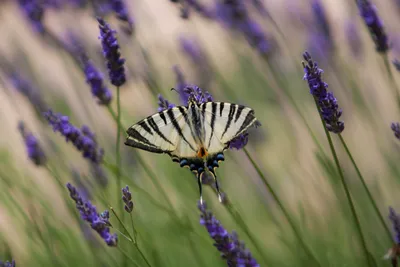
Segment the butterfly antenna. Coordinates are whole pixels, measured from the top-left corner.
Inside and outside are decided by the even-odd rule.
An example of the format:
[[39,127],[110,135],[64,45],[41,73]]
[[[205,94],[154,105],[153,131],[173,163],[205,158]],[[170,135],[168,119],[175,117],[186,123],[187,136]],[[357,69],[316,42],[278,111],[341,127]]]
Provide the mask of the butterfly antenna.
[[200,199],[200,204],[203,205],[202,190],[202,179],[201,177],[202,173],[198,173],[197,176],[199,189]]
[[169,90],[177,92],[179,94],[178,90],[174,88],[172,88]]

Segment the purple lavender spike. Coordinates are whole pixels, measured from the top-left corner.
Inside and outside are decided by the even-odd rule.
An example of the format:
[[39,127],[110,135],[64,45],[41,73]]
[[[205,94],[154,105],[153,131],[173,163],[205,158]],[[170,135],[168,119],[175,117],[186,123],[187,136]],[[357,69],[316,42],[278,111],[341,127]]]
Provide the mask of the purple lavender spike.
[[106,209],[102,214],[97,213],[96,207],[89,201],[83,198],[72,184],[67,183],[67,188],[70,193],[70,197],[76,202],[76,207],[80,213],[82,219],[90,224],[93,230],[95,230],[102,238],[108,246],[116,247],[118,242],[117,235],[115,234],[111,234],[110,231],[109,213]]
[[104,85],[103,81],[103,77],[99,70],[97,69],[91,61],[88,60],[84,62],[84,71],[86,78],[86,82],[90,85],[93,96],[97,98],[100,105],[109,105],[112,99],[112,94],[110,90]]
[[36,32],[40,33],[44,33],[45,29],[43,23],[44,10],[43,3],[39,0],[18,0],[19,5],[26,18],[27,18]]
[[128,186],[124,187],[126,188],[122,188],[122,199],[125,204],[124,208],[126,212],[131,213],[133,210],[134,205],[132,201],[132,196]]
[[124,0],[111,0],[111,6],[114,12],[115,12],[118,19],[126,23],[127,25],[128,26],[123,28],[128,34],[132,34],[134,30],[134,21],[132,17],[131,17],[127,8]]
[[0,260],[0,267],[16,267],[15,259],[14,261],[13,259],[10,263],[9,261],[3,262]]
[[391,206],[390,208],[389,206],[389,218],[392,222],[393,228],[395,235],[395,240],[396,244],[400,244],[400,219],[398,215]]
[[218,250],[221,254],[221,257],[226,261],[228,266],[258,267],[259,265],[252,255],[245,247],[244,243],[239,240],[237,235],[235,232],[229,233],[215,217],[212,212],[207,210],[206,202],[200,203],[199,201],[198,206],[201,213],[200,216],[200,224],[205,226],[210,236],[214,241],[214,245]]
[[162,112],[161,111],[175,107],[175,104],[171,103],[160,94],[158,96],[158,112]]
[[101,40],[104,58],[106,59],[109,76],[110,80],[112,84],[118,87],[123,85],[126,81],[124,65],[125,61],[121,56],[119,50],[120,48],[116,37],[115,36],[116,31],[111,29],[109,25],[102,18],[98,18],[100,33],[99,39]]
[[378,15],[376,6],[372,4],[369,0],[358,0],[358,6],[360,14],[369,30],[371,36],[375,44],[377,52],[382,53],[386,53],[389,49],[388,38],[385,32],[383,22]]
[[339,119],[342,114],[342,112],[338,107],[337,101],[332,92],[327,92],[328,84],[323,82],[322,78],[323,70],[318,67],[317,63],[313,61],[309,53],[305,52],[303,56],[306,63],[303,62],[303,65],[305,74],[303,79],[307,81],[310,89],[310,93],[314,96],[318,103],[318,108],[319,108],[326,125],[327,130],[337,134],[342,132],[344,129],[344,122],[340,121]]
[[59,132],[65,137],[67,142],[71,141],[78,150],[82,152],[83,157],[88,159],[92,162],[96,164],[100,163],[102,161],[104,153],[103,149],[99,148],[96,139],[94,138],[94,134],[90,131],[88,127],[84,126],[80,129],[77,128],[70,123],[68,117],[63,115],[54,113],[52,110],[48,110],[48,111],[44,113],[44,116],[52,127],[55,132]]
[[38,166],[44,166],[47,160],[44,152],[39,143],[37,139],[31,132],[27,132],[25,125],[21,120],[18,125],[18,128],[21,134],[24,139],[27,152],[28,156],[33,163]]

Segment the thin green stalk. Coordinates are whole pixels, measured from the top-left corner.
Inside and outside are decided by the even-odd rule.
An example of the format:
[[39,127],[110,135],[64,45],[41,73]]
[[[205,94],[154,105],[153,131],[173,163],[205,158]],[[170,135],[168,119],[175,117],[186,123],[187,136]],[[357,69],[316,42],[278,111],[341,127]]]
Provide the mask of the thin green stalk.
[[118,250],[123,254],[123,256],[130,260],[134,265],[140,267],[140,265],[138,265],[138,263],[134,260],[124,251],[118,246],[117,245]]
[[132,242],[134,241],[134,240],[130,233],[127,229],[124,224],[119,217],[112,206],[110,205],[109,204],[109,208],[112,212],[116,218],[119,222],[120,224],[123,228],[126,233],[131,240],[128,241]]
[[116,89],[117,91],[117,129],[116,148],[116,162],[117,170],[116,168],[117,188],[117,192],[116,196],[120,195],[120,188],[122,187],[121,174],[121,164],[120,145],[120,133],[121,129],[119,126],[121,123],[121,114],[120,95],[120,88],[118,85]]
[[374,209],[379,218],[380,221],[386,231],[386,235],[387,234],[390,241],[392,240],[392,237],[391,232],[389,228],[385,222],[384,218],[380,212],[374,199],[366,183],[364,178],[353,157],[343,137],[341,134],[338,134],[340,140],[353,165],[362,184]]
[[243,149],[246,155],[257,172],[265,186],[266,186],[269,192],[276,202],[290,225],[294,233],[301,244],[304,250],[313,261],[319,266],[321,266],[321,265],[317,259],[310,250],[305,243],[297,229],[291,217],[281,201],[269,183],[259,167],[245,147]]
[[368,250],[364,236],[362,232],[361,225],[358,217],[356,211],[355,206],[351,197],[350,191],[344,177],[343,171],[340,165],[337,155],[336,151],[333,145],[332,139],[326,127],[326,125],[322,115],[316,98],[314,97],[315,104],[320,116],[321,122],[324,128],[325,133],[335,162],[335,164],[338,170],[341,182],[347,198],[351,211],[360,241],[366,258],[367,266],[375,266],[371,262],[370,256]]
[[142,258],[146,263],[147,266],[150,267],[151,267],[151,264],[150,264],[145,256],[139,247],[137,243],[135,243],[135,246]]
[[132,213],[131,211],[130,216],[131,223],[133,234],[135,239],[134,240],[136,244],[137,241],[137,232],[134,226]]
[[389,78],[391,85],[393,88],[396,99],[396,103],[400,109],[400,96],[399,91],[397,87],[397,85],[394,79],[393,73],[391,69],[389,60],[387,52],[382,55],[384,62],[385,66],[389,76]]

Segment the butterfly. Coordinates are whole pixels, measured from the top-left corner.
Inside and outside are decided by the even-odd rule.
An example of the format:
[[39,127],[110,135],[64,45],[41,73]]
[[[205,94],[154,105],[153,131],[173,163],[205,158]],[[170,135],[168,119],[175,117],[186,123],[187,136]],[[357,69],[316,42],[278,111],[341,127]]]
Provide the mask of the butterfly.
[[191,94],[188,99],[188,105],[169,108],[152,115],[140,121],[127,129],[128,136],[125,142],[125,145],[141,149],[155,153],[164,153],[169,155],[173,161],[179,163],[181,167],[188,167],[197,177],[200,196],[200,201],[202,204],[202,190],[201,179],[202,175],[205,171],[209,171],[213,176],[218,194],[219,200],[222,201],[216,174],[215,170],[219,165],[220,162],[225,160],[223,152],[228,148],[231,141],[245,132],[250,127],[258,124],[254,110],[248,107],[241,105],[223,102],[212,102],[212,101],[201,103],[198,98]]

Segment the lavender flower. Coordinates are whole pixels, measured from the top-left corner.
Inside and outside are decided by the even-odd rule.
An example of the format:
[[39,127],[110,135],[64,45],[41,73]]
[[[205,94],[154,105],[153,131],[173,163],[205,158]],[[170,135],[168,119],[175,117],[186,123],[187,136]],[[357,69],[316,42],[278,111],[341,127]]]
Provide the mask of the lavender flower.
[[81,197],[77,190],[74,186],[67,182],[67,187],[70,193],[70,197],[75,201],[76,207],[80,213],[82,219],[88,222],[91,226],[102,238],[108,246],[116,247],[118,239],[116,234],[111,234],[110,231],[109,213],[107,210],[100,214],[97,213],[96,207],[91,204],[91,202]]
[[65,39],[62,44],[65,50],[69,52],[80,65],[83,69],[84,67],[84,63],[88,60],[88,56],[83,43],[82,38],[79,36],[74,32],[70,30],[68,30],[65,35],[64,39]]
[[216,10],[219,20],[225,25],[229,27],[237,30],[243,33],[246,39],[251,46],[256,48],[261,54],[265,56],[270,52],[271,48],[266,36],[258,23],[251,19],[244,3],[242,0],[224,0],[217,2]]
[[176,104],[171,103],[160,94],[158,96],[158,112],[160,112],[164,110],[169,109],[176,106],[174,105]]
[[328,131],[335,133],[341,133],[344,129],[344,123],[341,121],[339,121],[342,111],[338,109],[337,101],[332,92],[327,92],[328,84],[322,81],[323,70],[318,68],[317,63],[313,61],[309,53],[305,52],[303,56],[306,62],[305,64],[303,61],[303,65],[305,74],[303,79],[307,81],[310,89],[310,93],[313,95],[317,102],[319,110],[324,120]]
[[248,142],[248,134],[247,132],[243,134],[232,140],[229,144],[229,148],[232,149],[234,148],[238,150],[244,147]]
[[400,139],[400,125],[397,121],[397,123],[393,123],[391,124],[391,128],[394,134],[397,139]]
[[389,218],[392,222],[393,228],[395,235],[395,240],[396,244],[400,244],[400,219],[398,215],[396,213],[392,207],[389,207]]
[[119,50],[119,45],[116,37],[115,36],[116,31],[111,29],[109,25],[102,18],[98,18],[100,33],[99,39],[100,39],[102,44],[103,54],[106,60],[107,64],[107,68],[109,73],[109,77],[112,84],[118,87],[123,85],[126,80],[124,67],[125,59],[122,59]]
[[47,106],[43,100],[39,90],[35,87],[33,86],[31,81],[29,81],[23,77],[22,76],[18,71],[14,70],[10,70],[8,74],[9,79],[13,85],[21,94],[25,96],[34,107],[37,112],[40,113],[47,110]]
[[400,61],[396,59],[392,62],[395,67],[397,71],[400,71]]
[[[204,103],[213,101],[212,95],[207,92],[208,91],[203,92],[202,89],[197,86],[193,85],[189,85],[182,89],[183,94],[185,95],[188,100],[190,96],[191,97],[195,99],[194,100],[198,103]],[[189,104],[186,101],[185,105]]]
[[182,0],[187,3],[187,5],[191,7],[200,14],[204,17],[207,18],[213,18],[214,15],[212,11],[211,10],[207,8],[197,0]]
[[358,7],[361,15],[365,23],[368,28],[376,47],[376,50],[381,53],[385,53],[389,50],[388,40],[387,36],[384,30],[384,26],[382,21],[378,15],[377,12],[376,6],[372,4],[369,0],[358,0]]
[[53,113],[52,109],[44,113],[44,116],[52,127],[55,132],[59,132],[65,137],[67,142],[71,141],[78,150],[82,152],[84,158],[88,159],[92,162],[97,164],[101,162],[103,158],[104,153],[103,149],[99,148],[96,139],[94,135],[87,126],[84,126],[80,129],[77,128],[70,123],[68,116],[64,116],[60,114]]
[[7,261],[5,262],[0,261],[0,267],[15,267],[16,265],[15,260],[10,261],[12,262]]
[[43,20],[44,10],[42,3],[40,0],[18,0],[19,5],[26,18],[28,19],[35,31],[36,31],[40,33],[44,33],[45,29],[42,20]]
[[357,25],[353,22],[348,22],[346,25],[345,34],[346,32],[346,38],[348,42],[350,49],[352,53],[355,58],[360,59],[362,56],[362,51],[363,43],[361,39],[359,31],[356,26]]
[[107,105],[111,102],[112,98],[112,94],[110,90],[103,84],[103,77],[99,70],[97,69],[91,61],[87,60],[84,64],[84,72],[86,77],[86,81],[91,87],[91,89],[93,96],[97,97],[99,105]]
[[315,19],[315,24],[318,28],[318,31],[323,34],[326,38],[327,39],[331,41],[331,29],[327,18],[326,13],[320,0],[314,0],[312,3],[312,8]]
[[132,34],[133,30],[133,20],[131,16],[130,16],[124,0],[111,0],[111,6],[113,10],[116,14],[118,19],[128,24],[128,27],[124,28],[129,34]]
[[200,204],[199,201],[198,206],[201,213],[200,218],[200,224],[205,226],[210,236],[214,241],[214,245],[218,250],[221,254],[221,257],[226,260],[228,266],[258,267],[259,265],[248,250],[245,249],[244,243],[240,242],[236,233],[229,234],[228,232],[214,216],[211,211],[208,211],[207,208],[206,203]]
[[32,162],[38,166],[44,166],[47,160],[45,154],[40,145],[36,137],[31,133],[26,131],[25,125],[21,120],[18,125],[19,130],[21,134],[24,139],[27,152],[28,156]]
[[133,205],[131,193],[128,186],[124,187],[126,188],[122,188],[122,199],[125,204],[124,208],[126,212],[131,213],[133,210],[134,205]]
[[177,82],[174,89],[179,93],[182,104],[183,102],[186,106],[188,99],[188,95],[183,91],[187,84],[185,80],[185,78],[182,72],[179,67],[180,66],[175,65],[173,68],[173,70],[175,73]]

